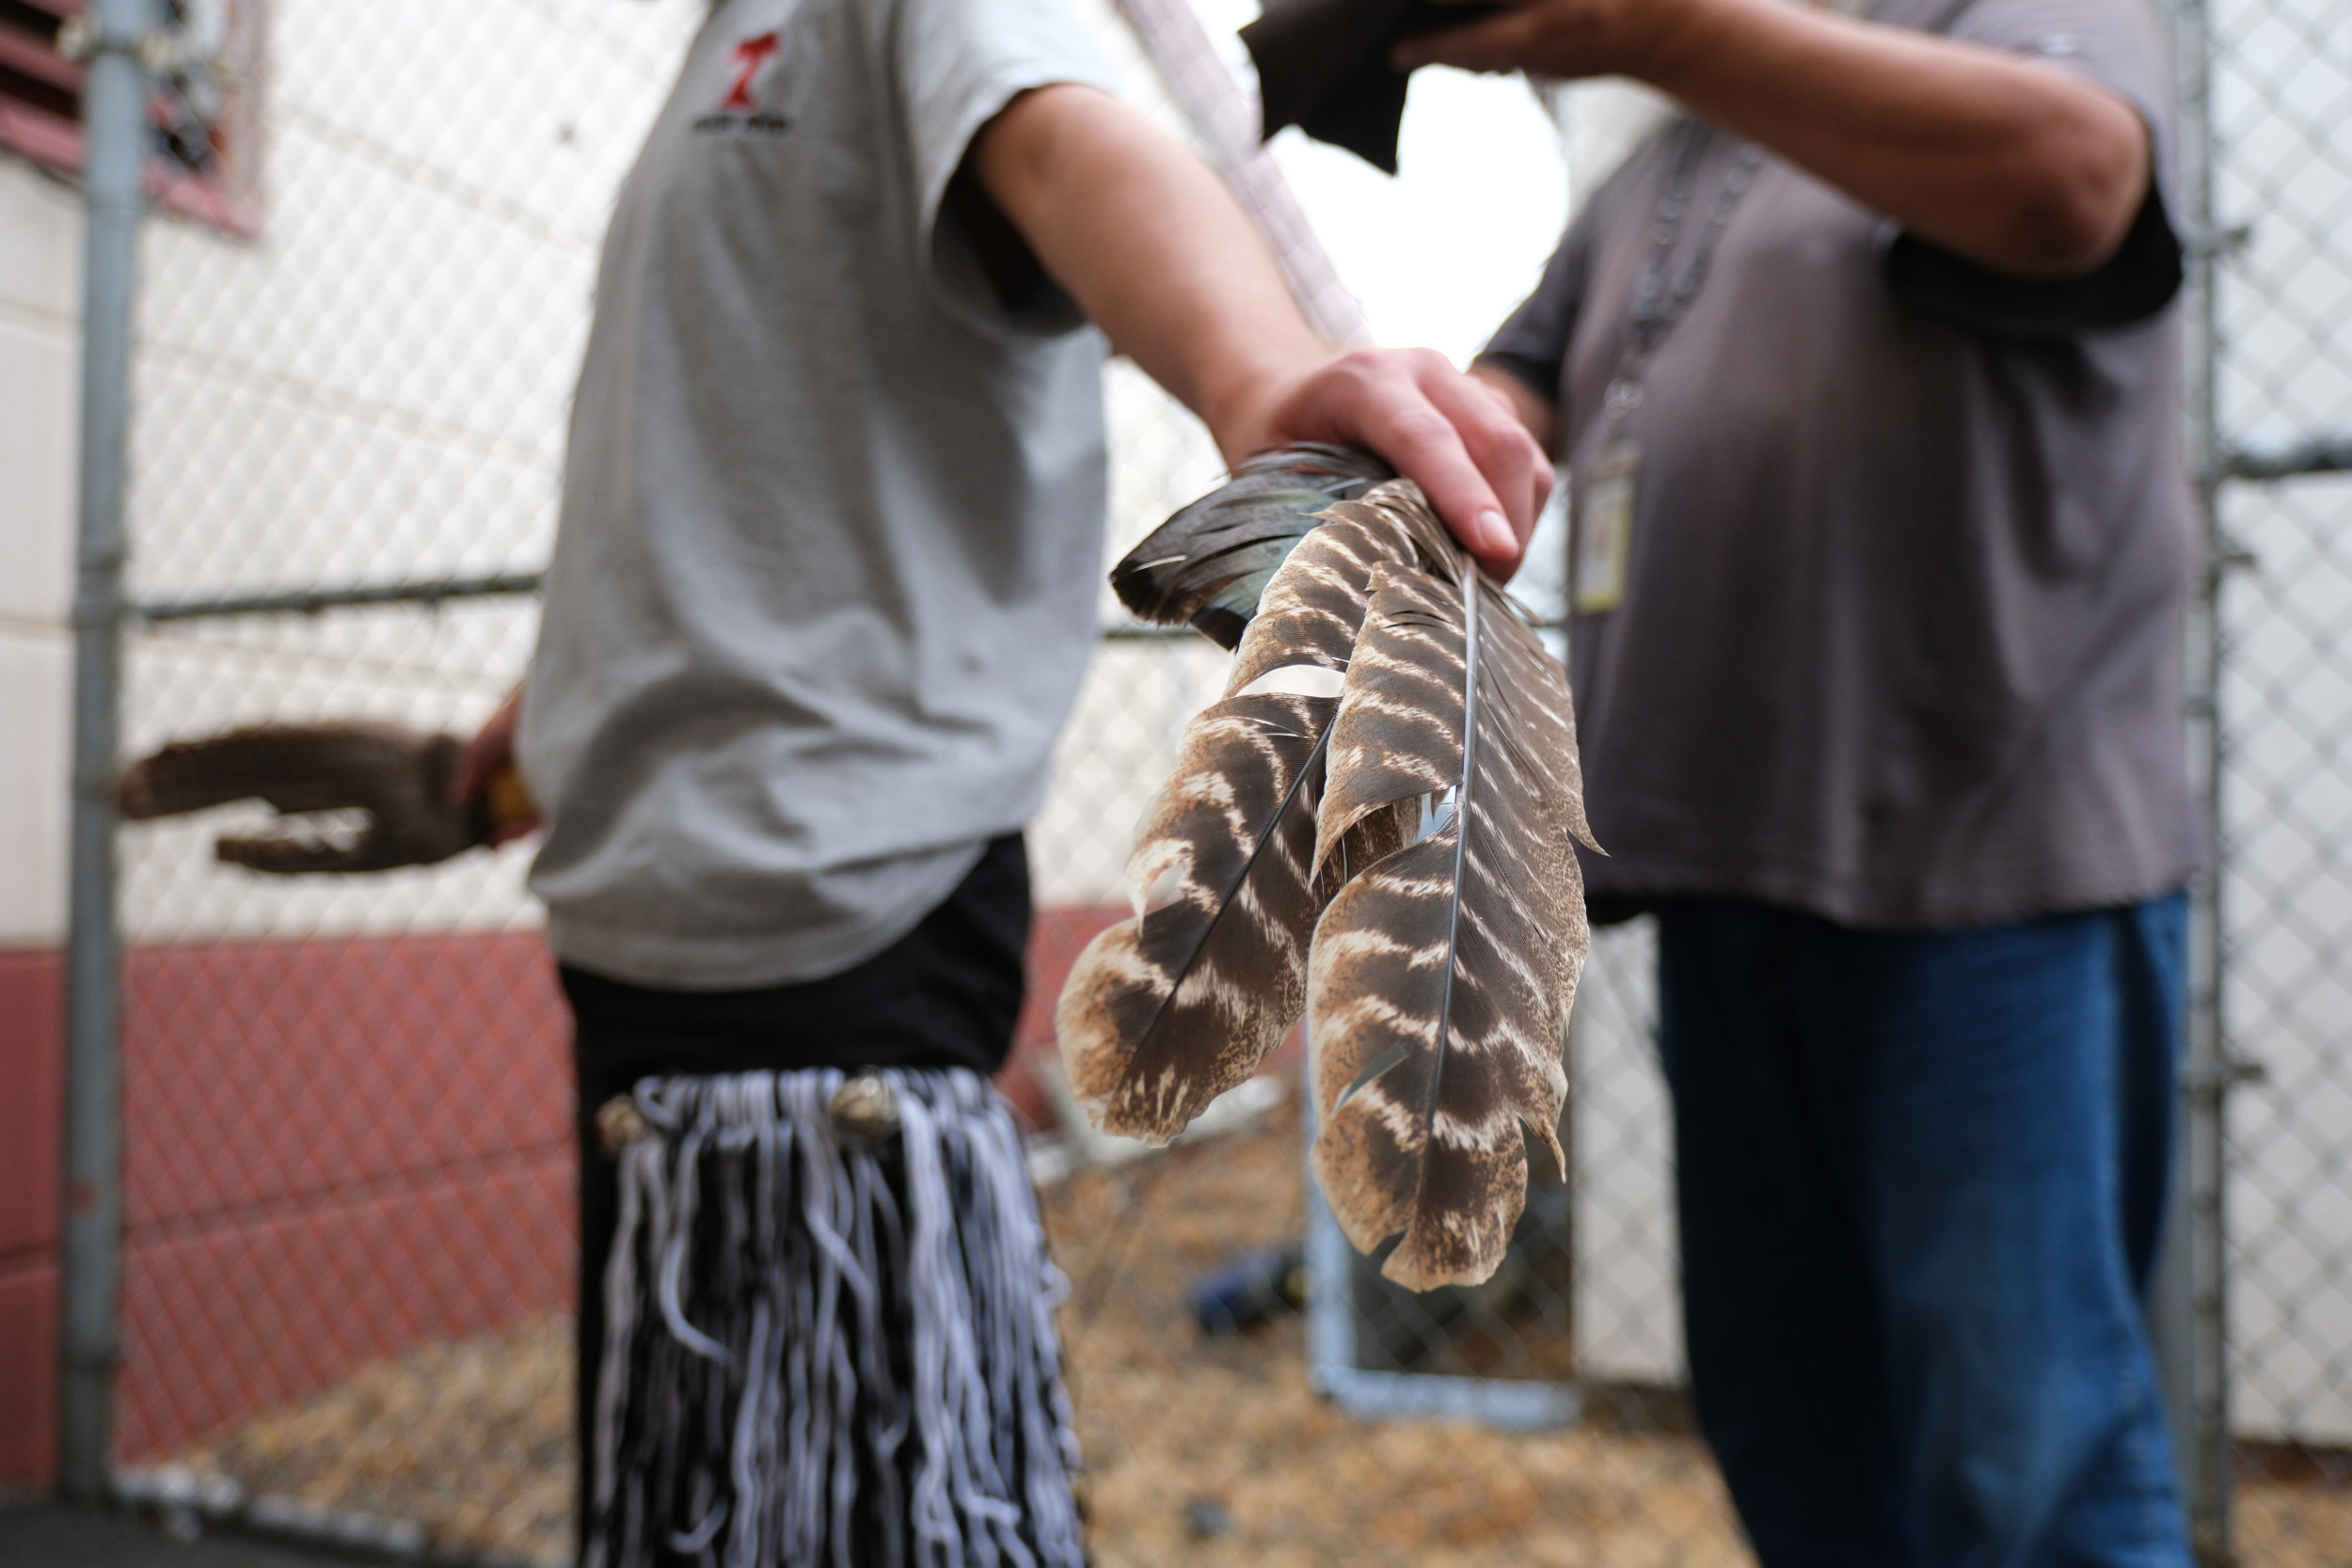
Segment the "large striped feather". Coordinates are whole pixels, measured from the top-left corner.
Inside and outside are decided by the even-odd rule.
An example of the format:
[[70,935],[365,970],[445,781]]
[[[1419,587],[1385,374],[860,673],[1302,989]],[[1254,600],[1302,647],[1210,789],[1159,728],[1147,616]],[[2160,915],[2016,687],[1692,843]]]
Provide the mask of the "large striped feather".
[[[1500,1262],[1525,1199],[1525,1129],[1561,1160],[1556,1130],[1566,1092],[1562,1055],[1566,1015],[1589,942],[1571,833],[1586,840],[1567,692],[1558,665],[1504,595],[1466,562],[1459,578],[1389,567],[1381,569],[1330,736],[1317,863],[1329,860],[1361,824],[1402,810],[1411,814],[1415,841],[1349,879],[1323,913],[1312,939],[1310,981],[1314,1089],[1320,1122],[1313,1166],[1342,1229],[1364,1252],[1403,1232],[1382,1272],[1414,1290],[1484,1280]],[[1394,504],[1422,507],[1416,491]]]
[[1136,914],[1099,934],[1075,963],[1057,1007],[1057,1032],[1072,1090],[1106,1130],[1158,1142],[1173,1137],[1217,1095],[1246,1080],[1295,1022],[1303,1006],[1308,942],[1325,896],[1311,879],[1325,741],[1379,566],[1424,568],[1452,555],[1445,537],[1382,511],[1342,502],[1282,562],[1254,607],[1224,697],[1199,715],[1184,733],[1176,771],[1148,807],[1127,871]]

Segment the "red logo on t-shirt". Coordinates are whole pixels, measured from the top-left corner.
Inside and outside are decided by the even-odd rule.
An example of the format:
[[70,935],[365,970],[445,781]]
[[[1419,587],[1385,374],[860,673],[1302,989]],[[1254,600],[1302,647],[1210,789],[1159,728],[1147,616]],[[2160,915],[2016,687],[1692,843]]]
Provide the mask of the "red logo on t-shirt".
[[755,82],[781,49],[780,32],[772,31],[738,42],[730,55],[734,74],[730,87],[719,107],[725,112],[751,111],[758,107],[753,92]]

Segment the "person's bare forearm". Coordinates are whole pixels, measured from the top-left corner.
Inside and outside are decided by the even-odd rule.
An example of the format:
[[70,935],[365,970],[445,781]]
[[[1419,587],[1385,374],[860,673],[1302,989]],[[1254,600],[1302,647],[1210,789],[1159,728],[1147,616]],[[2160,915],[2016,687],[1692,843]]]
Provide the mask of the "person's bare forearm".
[[1135,111],[1090,87],[1062,84],[1020,94],[975,138],[968,167],[1048,271],[1122,352],[1204,420],[1229,463],[1271,446],[1305,440],[1354,444],[1376,452],[1422,487],[1455,535],[1499,578],[1510,576],[1551,487],[1550,466],[1501,399],[1429,350],[1334,349],[1311,327],[1267,246],[1220,180],[1187,150]]
[[2148,179],[2147,134],[2135,113],[2118,99],[2061,69],[1979,47],[1756,0],[1691,0],[1689,21],[1661,50],[1653,80],[1663,89],[1730,131],[1756,138],[1924,238],[2022,276],[2062,276],[2090,270],[2114,249],[2132,219]]
[[1276,263],[1242,210],[1212,171],[1133,111],[1089,87],[1071,86],[1037,89],[1006,112],[1017,135],[985,135],[974,150],[981,181],[1052,274],[1117,348],[1201,418],[1230,462],[1267,445],[1263,388],[1311,371],[1333,352],[1306,321]]
[[2148,129],[2122,98],[2061,68],[1974,45],[1765,0],[1529,0],[1492,21],[1408,42],[1399,53],[1406,62],[1440,61],[1478,69],[1523,68],[1565,76],[1622,72],[1650,83],[1725,130],[1753,139],[1925,239],[1995,269],[2026,277],[2060,277],[2090,271],[2116,249],[2137,212],[2150,179]]

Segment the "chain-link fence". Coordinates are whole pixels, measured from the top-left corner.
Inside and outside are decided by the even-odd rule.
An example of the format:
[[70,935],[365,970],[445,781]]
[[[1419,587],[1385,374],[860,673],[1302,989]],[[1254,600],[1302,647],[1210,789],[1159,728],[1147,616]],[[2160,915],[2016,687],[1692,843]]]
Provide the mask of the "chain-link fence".
[[2216,1087],[2233,1085],[2221,1130],[2229,1429],[2237,1439],[2233,1538],[2244,1560],[2352,1560],[2352,980],[2344,970],[2352,931],[2352,485],[2328,475],[2352,462],[2352,8],[2338,0],[2224,0],[2188,15],[2211,51],[2188,80],[2192,108],[2201,96],[2213,272],[2205,316],[2211,380],[2202,386],[2214,508],[2218,883]]
[[[520,678],[537,623],[527,587],[552,539],[557,464],[605,207],[667,85],[691,20],[677,8],[580,4],[276,4],[238,3],[263,49],[230,63],[229,78],[261,100],[258,179],[245,235],[174,218],[150,222],[142,245],[128,596],[135,604],[122,692],[125,753],[251,721],[353,716],[467,731]],[[570,1507],[571,1103],[564,1022],[514,851],[377,877],[271,880],[215,863],[210,841],[259,807],[232,808],[129,831],[122,836],[124,1216],[117,1457],[171,1479],[170,1501],[373,1540],[548,1556]],[[344,590],[391,591],[389,603],[336,604]],[[427,584],[456,585],[438,602],[399,596]],[[324,594],[311,613],[272,602]]]
[[[234,214],[189,204],[146,227],[136,371],[125,752],[254,721],[371,715],[464,732],[522,675],[603,213],[700,10],[596,0],[218,0],[180,11],[252,51],[220,65],[240,117]],[[130,829],[122,841],[125,1231],[116,1449],[136,1493],[177,1512],[230,1513],[457,1557],[559,1559],[570,1513],[570,1089],[564,1020],[515,847],[421,871],[287,883],[217,864],[209,844],[253,807]],[[1193,1297],[1275,1305],[1308,1227],[1296,1100],[1259,1095],[1217,1139],[1128,1162],[1046,1162],[1048,1222],[1076,1289],[1066,1321],[1102,1562],[1721,1563],[1745,1555],[1683,1406],[1666,1112],[1652,1055],[1651,937],[1640,924],[1599,933],[1571,1038],[1570,1180],[1537,1179],[1520,1244],[1492,1288],[1412,1299],[1320,1254],[1327,1296],[1347,1270],[1344,1353],[1293,1316],[1210,1336]],[[2222,1045],[2268,1074],[2230,1101],[2227,1265],[2237,1544],[2249,1563],[2352,1561],[2352,1070],[2340,1045],[2352,1013],[2340,963],[2352,925],[2352,802],[2340,749],[2352,742],[2352,578],[2342,482],[2305,477],[2220,492],[2226,538],[2256,558],[2220,600]],[[2352,425],[2352,280],[2348,0],[2225,0],[2185,30],[2211,36],[2214,211],[2253,233],[2217,263],[2218,451],[2271,451]],[[1221,669],[1205,643],[1129,638],[1100,649],[1030,839],[1037,883],[1036,987],[1009,1087],[1041,1134],[1057,1131],[1047,1014],[1069,959],[1118,911],[1129,828]],[[1200,428],[1123,365],[1110,375],[1114,551],[1216,477]],[[1438,1411],[1544,1410],[1565,1425],[1534,1433],[1356,1419],[1310,1387],[1335,1366],[1414,1386],[1518,1386],[1542,1398],[1422,1402]],[[1183,126],[1144,49],[1105,3],[1089,13],[1136,99]],[[1542,609],[1559,586],[1539,565],[1527,591]]]
[[[149,224],[142,245],[124,752],[257,721],[363,716],[464,733],[521,676],[536,622],[531,585],[550,544],[563,425],[605,205],[673,71],[697,8],[550,0],[377,8],[246,1],[181,16],[255,48],[215,56],[244,117],[224,149],[246,175],[237,224],[200,210]],[[460,1556],[560,1558],[570,1519],[570,1154],[564,1021],[522,881],[527,847],[372,878],[272,880],[215,861],[211,841],[262,814],[253,805],[128,829],[122,842],[125,1217],[116,1447],[132,1492],[164,1507]],[[1211,1340],[1197,1324],[1191,1288],[1260,1247],[1295,1248],[1305,1214],[1296,1114],[1266,1096],[1219,1145],[1069,1174],[1048,1187],[1057,1243],[1078,1288],[1069,1324],[1103,1560],[1155,1562],[1171,1538],[1239,1557],[1427,1560],[1570,1534],[1604,1502],[1627,1542],[1658,1533],[1640,1503],[1661,1483],[1714,1505],[1695,1450],[1671,1436],[1613,1481],[1595,1470],[1616,1448],[1502,1444],[1472,1473],[1446,1437],[1340,1421],[1309,1392],[1299,1321]],[[1221,684],[1221,657],[1197,640],[1118,639],[1098,653],[1032,832],[1038,986],[1008,1087],[1044,1134],[1057,1132],[1046,1015],[1069,959],[1120,908],[1129,826],[1171,763],[1182,724]],[[1499,1294],[1388,1318],[1387,1366],[1557,1381],[1574,1371],[1565,1193],[1556,1181],[1537,1195],[1549,1245]],[[1215,481],[1218,465],[1200,430],[1127,366],[1110,383],[1114,551]],[[1141,46],[1106,7],[1091,19],[1135,97],[1183,127]],[[1366,1522],[1343,1501],[1370,1466],[1391,1480],[1386,1510]],[[1662,1275],[1645,1284],[1651,1337],[1671,1314]]]

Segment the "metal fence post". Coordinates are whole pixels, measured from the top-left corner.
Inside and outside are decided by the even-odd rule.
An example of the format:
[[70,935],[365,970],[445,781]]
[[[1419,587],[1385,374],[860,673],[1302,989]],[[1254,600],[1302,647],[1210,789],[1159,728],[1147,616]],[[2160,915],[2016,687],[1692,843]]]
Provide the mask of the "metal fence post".
[[60,1473],[61,1489],[70,1499],[91,1504],[107,1495],[119,1271],[120,1187],[119,951],[110,785],[117,759],[129,371],[136,250],[147,149],[147,72],[141,58],[152,28],[151,0],[96,0],[87,11],[83,109],[87,223],[77,567],[70,887]]
[[2202,563],[2191,615],[2188,677],[2198,744],[2196,756],[2214,861],[2192,893],[2189,1016],[2181,1102],[2181,1142],[2166,1281],[2161,1283],[2159,1323],[2172,1411],[2193,1539],[2201,1562],[2231,1561],[2232,1448],[2228,1425],[2223,1119],[2229,1056],[2223,1007],[2227,950],[2222,904],[2228,846],[2221,797],[2229,749],[2219,705],[2227,648],[2218,598],[2232,556],[2217,505],[2227,465],[2217,408],[2219,323],[2216,301],[2217,266],[2227,251],[2214,212],[2213,17],[2205,0],[2176,0],[2173,9],[2180,93],[2183,214],[2192,258],[2185,335],[2185,457],[2194,483]]

